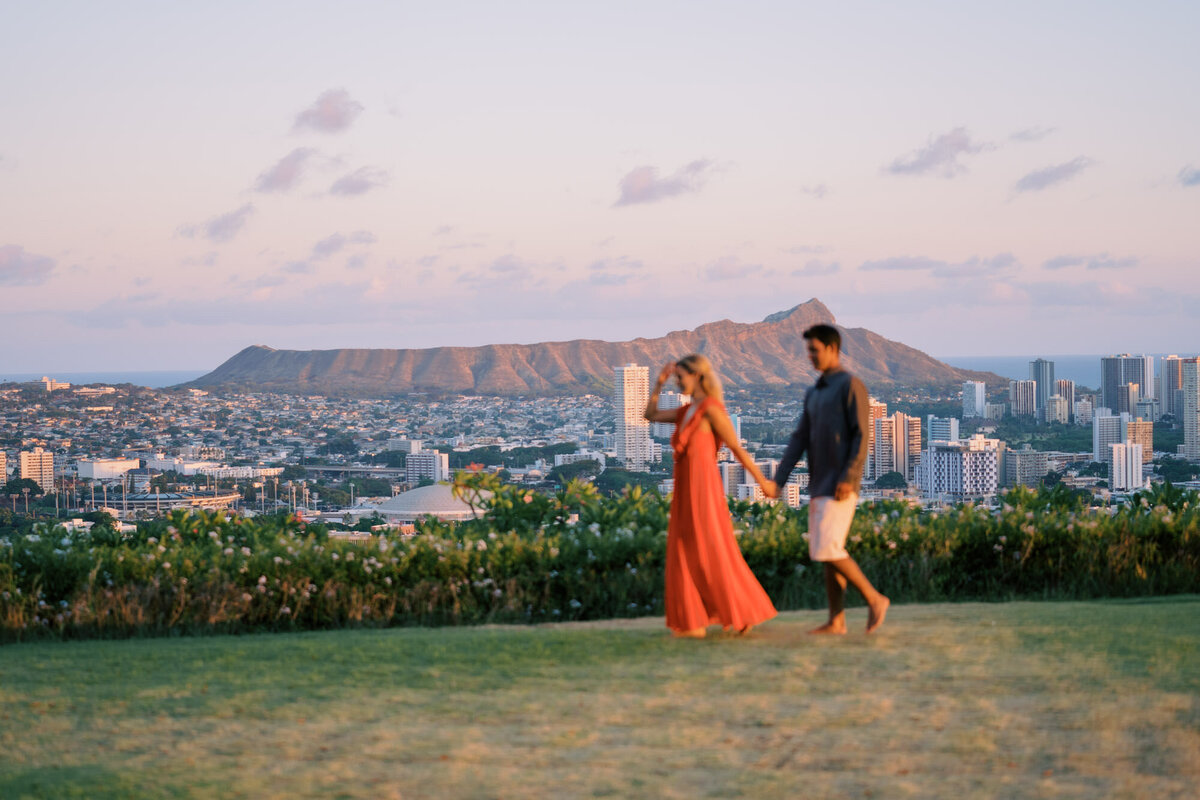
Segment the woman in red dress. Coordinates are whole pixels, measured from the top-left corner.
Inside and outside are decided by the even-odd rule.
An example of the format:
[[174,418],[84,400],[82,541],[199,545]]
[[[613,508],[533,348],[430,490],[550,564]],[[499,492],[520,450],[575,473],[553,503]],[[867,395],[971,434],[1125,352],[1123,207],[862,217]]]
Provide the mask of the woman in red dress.
[[[776,615],[777,611],[744,560],[734,536],[725,490],[717,462],[717,450],[723,442],[769,497],[775,494],[775,483],[766,479],[749,454],[741,447],[722,402],[721,385],[707,358],[695,353],[662,368],[644,414],[649,421],[674,423],[674,486],[669,519],[665,583],[666,624],[677,636],[702,638],[712,623],[742,633]],[[681,393],[691,395],[692,403],[677,410],[661,411],[656,406],[661,388],[673,375]]]

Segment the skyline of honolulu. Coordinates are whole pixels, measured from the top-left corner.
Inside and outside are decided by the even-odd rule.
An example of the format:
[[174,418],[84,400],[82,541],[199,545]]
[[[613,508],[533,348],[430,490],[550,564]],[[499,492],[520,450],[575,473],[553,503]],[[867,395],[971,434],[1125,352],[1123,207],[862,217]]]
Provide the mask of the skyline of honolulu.
[[289,349],[428,347],[591,338],[626,341],[724,319],[750,323],[816,296],[848,327],[864,327],[937,356],[1181,351],[1200,335],[1200,256],[1194,220],[1200,217],[1200,110],[1186,100],[1200,57],[1190,43],[1200,8],[1182,3],[972,5],[925,2],[902,7],[678,3],[562,7],[551,3],[327,6],[260,2],[233,9],[159,7],[149,3],[7,5],[0,45],[0,109],[0,319],[9,333],[0,347],[5,372],[212,368],[251,343]]

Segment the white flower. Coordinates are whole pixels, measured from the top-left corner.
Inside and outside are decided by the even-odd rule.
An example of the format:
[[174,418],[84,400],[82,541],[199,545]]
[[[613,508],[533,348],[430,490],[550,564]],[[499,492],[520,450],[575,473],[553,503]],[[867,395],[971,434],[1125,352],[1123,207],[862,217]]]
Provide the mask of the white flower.
[[72,543],[69,537],[65,537],[61,540],[60,545],[63,546],[68,546]]
[[267,579],[265,575],[260,575],[258,581],[259,585],[267,583]]
[[248,593],[243,593],[242,598],[243,602],[248,602],[252,600],[252,596]]
[[40,541],[40,536],[36,534],[28,534],[26,538],[31,542],[35,542],[35,543]]
[[281,615],[291,615],[291,610],[288,606],[284,606],[280,608],[279,613]]
[[249,547],[243,546],[241,549],[242,554],[246,556],[251,556],[252,552]]
[[163,562],[162,566],[164,570],[168,570],[172,567],[171,566],[170,562]]
[[477,540],[475,546],[477,551],[486,551],[488,546],[486,541],[482,540]]
[[493,540],[494,540],[498,537],[494,531],[488,533],[488,539]]
[[275,556],[273,559],[274,563],[279,564],[283,562],[283,558],[279,556]]
[[234,551],[231,547],[226,547],[223,551],[224,556],[225,555],[232,555]]
[[387,541],[381,538],[379,542],[379,548],[380,552],[387,552],[389,546]]
[[350,552],[346,554],[346,560],[349,561],[353,561],[355,558],[355,554],[354,552]]
[[582,607],[582,603],[576,599],[571,599],[569,602],[570,608],[577,609]]
[[492,593],[493,598],[498,598],[502,596],[503,592],[499,589],[495,589]]
[[332,560],[336,561],[340,559],[340,555],[336,552],[335,552],[331,554],[331,556]]

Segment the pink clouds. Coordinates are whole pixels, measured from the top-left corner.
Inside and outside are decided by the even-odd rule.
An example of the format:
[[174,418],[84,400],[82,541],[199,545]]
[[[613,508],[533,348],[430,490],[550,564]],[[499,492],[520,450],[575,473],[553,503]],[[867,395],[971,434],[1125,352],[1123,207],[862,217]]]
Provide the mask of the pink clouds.
[[908,156],[895,159],[884,171],[896,174],[908,174],[915,175],[934,174],[946,178],[952,178],[967,171],[966,167],[959,161],[962,156],[977,154],[986,149],[990,149],[990,145],[973,141],[966,128],[959,127],[930,140],[926,146],[915,151]]
[[27,252],[19,245],[0,246],[0,286],[33,286],[43,284],[50,278],[55,266],[55,261],[51,258]]
[[363,167],[338,179],[330,187],[330,194],[348,196],[354,196],[361,195],[378,188],[386,186],[390,178],[386,171],[373,167]]
[[363,110],[363,106],[352,99],[346,89],[332,89],[321,94],[313,105],[298,114],[294,120],[293,131],[310,130],[325,133],[336,133],[346,130]]
[[668,177],[659,178],[657,168],[650,166],[641,166],[634,169],[624,176],[619,183],[620,196],[614,205],[619,207],[636,204],[657,202],[670,197],[699,191],[705,183],[713,165],[711,161],[701,159],[689,163]]
[[272,167],[260,174],[255,185],[256,192],[286,192],[293,188],[302,178],[304,169],[307,163],[316,151],[310,148],[296,148]]

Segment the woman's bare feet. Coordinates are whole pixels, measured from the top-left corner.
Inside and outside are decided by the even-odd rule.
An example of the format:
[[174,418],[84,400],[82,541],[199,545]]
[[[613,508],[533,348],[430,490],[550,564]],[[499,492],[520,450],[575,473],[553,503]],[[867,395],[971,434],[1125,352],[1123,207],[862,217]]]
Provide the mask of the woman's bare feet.
[[687,638],[702,639],[706,637],[707,629],[702,627],[684,631],[674,631],[673,634],[676,638]]
[[811,635],[822,635],[826,634],[843,635],[847,633],[844,616],[807,631]]
[[883,623],[890,605],[890,601],[887,597],[880,594],[875,602],[869,604],[869,615],[865,633],[869,634],[878,629]]

